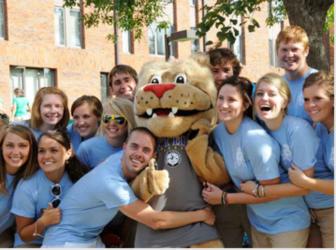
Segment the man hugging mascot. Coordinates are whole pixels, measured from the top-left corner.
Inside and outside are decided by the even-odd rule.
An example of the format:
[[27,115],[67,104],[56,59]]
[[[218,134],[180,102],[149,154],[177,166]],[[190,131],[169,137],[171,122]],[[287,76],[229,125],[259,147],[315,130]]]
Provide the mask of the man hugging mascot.
[[[184,61],[162,62],[150,62],[144,65],[139,75],[139,81],[134,102],[134,112],[137,125],[147,127],[158,137],[157,156],[157,170],[165,169],[169,174],[169,186],[164,193],[150,198],[145,198],[155,210],[188,211],[204,208],[207,204],[203,200],[201,195],[202,187],[202,181],[207,181],[217,185],[221,185],[228,182],[229,178],[224,166],[224,162],[220,155],[213,151],[208,144],[208,137],[210,130],[216,123],[216,113],[215,109],[216,91],[210,70],[204,57],[200,56],[193,56]],[[153,230],[146,226],[139,223],[136,231],[135,247],[223,247],[215,228],[204,223],[197,223],[169,230]],[[139,176],[137,182],[144,182],[143,176]],[[160,180],[155,180],[161,185]]]

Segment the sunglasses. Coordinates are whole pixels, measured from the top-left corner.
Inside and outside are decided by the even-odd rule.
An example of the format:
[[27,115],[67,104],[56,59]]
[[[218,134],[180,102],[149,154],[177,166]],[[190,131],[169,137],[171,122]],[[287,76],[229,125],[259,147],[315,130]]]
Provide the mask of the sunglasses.
[[126,122],[126,118],[122,116],[118,115],[104,115],[103,118],[103,122],[106,124],[110,122],[111,121],[112,121],[117,125],[124,125]]
[[59,184],[54,184],[51,188],[51,192],[54,197],[53,198],[51,202],[49,203],[51,203],[53,208],[57,208],[60,204],[61,201],[60,196],[62,192],[61,185]]

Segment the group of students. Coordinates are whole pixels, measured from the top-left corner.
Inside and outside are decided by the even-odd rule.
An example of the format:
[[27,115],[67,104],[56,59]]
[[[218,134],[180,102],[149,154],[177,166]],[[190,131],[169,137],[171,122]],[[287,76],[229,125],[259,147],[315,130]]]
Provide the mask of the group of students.
[[[306,61],[309,51],[308,37],[302,28],[290,25],[279,33],[276,44],[279,62],[285,73],[284,77],[274,73],[265,74],[254,85],[246,78],[239,76],[241,69],[239,62],[232,52],[225,48],[214,49],[208,53],[210,66],[218,92],[216,107],[219,120],[211,135],[214,146],[223,158],[233,184],[229,187],[217,187],[210,183],[204,183],[202,194],[204,200],[214,208],[215,215],[209,208],[191,212],[157,211],[136,198],[128,184],[149,162],[155,155],[156,141],[151,132],[144,128],[135,128],[132,104],[137,80],[136,72],[128,65],[117,65],[110,73],[111,95],[116,95],[102,104],[97,97],[85,95],[74,101],[69,112],[67,96],[62,90],[52,87],[41,88],[37,93],[32,107],[30,120],[19,124],[3,125],[0,137],[0,247],[63,247],[104,247],[99,235],[108,223],[120,225],[113,220],[118,211],[154,229],[167,229],[201,221],[209,225],[216,224],[219,236],[225,247],[240,247],[244,232],[249,236],[253,247],[304,247],[308,246],[334,247],[334,164],[333,160],[334,92],[332,76],[309,67]],[[316,227],[321,233],[322,245],[314,245],[316,238],[307,239]],[[74,123],[69,124],[70,112]]]

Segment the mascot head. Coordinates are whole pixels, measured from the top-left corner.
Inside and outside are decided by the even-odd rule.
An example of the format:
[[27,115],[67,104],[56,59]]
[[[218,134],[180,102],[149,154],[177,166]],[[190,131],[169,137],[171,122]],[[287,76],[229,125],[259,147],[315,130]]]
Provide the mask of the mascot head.
[[137,125],[146,127],[152,131],[157,137],[174,137],[179,136],[190,130],[192,124],[201,119],[208,119],[213,126],[216,122],[215,102],[217,94],[212,75],[206,60],[201,55],[191,57],[186,60],[182,61],[161,62],[155,61],[147,63],[141,68],[134,104],[135,117]]

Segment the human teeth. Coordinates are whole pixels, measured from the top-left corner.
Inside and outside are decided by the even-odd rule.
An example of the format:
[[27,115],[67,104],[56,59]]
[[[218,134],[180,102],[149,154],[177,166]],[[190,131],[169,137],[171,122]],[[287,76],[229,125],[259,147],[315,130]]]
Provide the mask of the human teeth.
[[151,116],[153,112],[154,111],[150,108],[146,109],[146,111],[147,115]]
[[174,112],[170,112],[168,116],[172,118],[174,118],[176,116],[172,113]]
[[178,112],[178,108],[177,107],[173,107],[172,109],[172,113],[175,114]]

